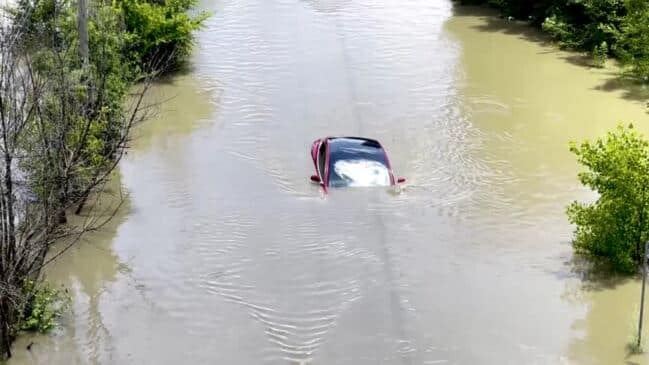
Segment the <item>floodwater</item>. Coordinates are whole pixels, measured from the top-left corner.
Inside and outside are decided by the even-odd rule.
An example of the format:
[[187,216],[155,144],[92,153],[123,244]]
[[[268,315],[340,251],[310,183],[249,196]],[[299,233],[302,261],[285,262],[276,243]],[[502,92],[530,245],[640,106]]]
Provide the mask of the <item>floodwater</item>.
[[[130,198],[119,217],[103,231],[86,237],[87,242],[67,254],[47,271],[50,280],[70,287],[74,297],[73,311],[53,335],[19,338],[11,364],[596,364],[649,363],[646,356],[629,356],[625,347],[632,337],[639,301],[639,285],[637,279],[605,278],[572,256],[565,206],[572,200],[594,198],[576,183],[577,164],[567,149],[568,142],[602,135],[619,121],[632,122],[649,132],[649,117],[642,103],[647,93],[618,82],[614,71],[588,68],[581,56],[558,51],[526,26],[500,20],[478,9],[452,7],[451,1],[287,0],[204,0],[203,6],[215,13],[199,36],[191,72],[158,85],[154,97],[164,101],[159,116],[141,127],[129,155],[121,164],[121,181]],[[326,135],[362,135],[380,139],[389,152],[397,175],[408,178],[408,187],[400,194],[385,188],[335,190],[325,197],[310,181],[310,141]]]

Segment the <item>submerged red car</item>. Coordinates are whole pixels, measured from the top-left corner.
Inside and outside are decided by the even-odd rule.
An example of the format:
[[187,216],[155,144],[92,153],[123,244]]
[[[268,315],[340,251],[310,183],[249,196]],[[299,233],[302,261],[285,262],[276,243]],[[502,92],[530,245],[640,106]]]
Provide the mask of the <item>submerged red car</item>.
[[311,154],[316,174],[311,176],[311,181],[322,185],[325,191],[332,187],[390,186],[405,183],[405,178],[395,178],[386,152],[379,142],[372,139],[357,137],[326,137],[314,141],[311,148]]

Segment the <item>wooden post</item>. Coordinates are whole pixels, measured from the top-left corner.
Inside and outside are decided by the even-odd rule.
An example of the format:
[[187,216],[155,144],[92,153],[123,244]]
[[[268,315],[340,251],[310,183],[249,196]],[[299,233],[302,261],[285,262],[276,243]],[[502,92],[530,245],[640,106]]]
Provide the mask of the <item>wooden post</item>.
[[642,256],[643,258],[642,283],[640,309],[638,330],[637,343],[637,348],[640,349],[641,345],[642,334],[643,318],[644,304],[645,292],[645,288],[647,272],[647,263],[649,252],[649,240],[645,246],[645,250]]

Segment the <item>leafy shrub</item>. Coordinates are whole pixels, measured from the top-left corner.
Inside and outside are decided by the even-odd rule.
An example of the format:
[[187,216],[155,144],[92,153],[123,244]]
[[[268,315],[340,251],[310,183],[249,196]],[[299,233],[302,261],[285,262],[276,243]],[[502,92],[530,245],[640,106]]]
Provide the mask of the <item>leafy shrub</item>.
[[144,70],[150,69],[152,65],[157,66],[162,62],[167,67],[172,70],[183,64],[190,53],[193,43],[193,33],[201,27],[208,14],[203,12],[193,18],[189,13],[195,6],[198,0],[168,0],[160,2],[136,0],[123,0],[121,4],[127,33],[125,38],[127,52],[131,61]]
[[573,26],[569,24],[564,20],[555,15],[553,15],[545,19],[542,25],[542,29],[547,33],[554,39],[558,41],[560,46],[566,48],[575,48],[579,46],[579,42],[577,42],[573,35],[576,32]]
[[635,271],[644,254],[644,243],[649,237],[649,142],[636,132],[633,126],[625,127],[620,126],[604,138],[600,138],[592,142],[587,141],[579,145],[571,144],[570,150],[577,156],[579,163],[586,167],[586,171],[579,174],[579,181],[599,194],[599,198],[592,204],[574,202],[568,207],[567,212],[570,222],[576,225],[575,235],[573,245],[577,251],[607,261],[616,271],[627,272]]
[[645,81],[649,81],[649,2],[645,0],[627,0],[628,14],[623,21],[621,25],[620,47],[617,53],[622,61],[630,67],[633,75]]
[[45,283],[41,283],[37,285],[32,281],[28,281],[24,288],[28,300],[25,306],[20,320],[18,329],[25,331],[34,331],[42,333],[47,333],[56,327],[58,318],[69,308],[71,299],[67,291],[55,288]]

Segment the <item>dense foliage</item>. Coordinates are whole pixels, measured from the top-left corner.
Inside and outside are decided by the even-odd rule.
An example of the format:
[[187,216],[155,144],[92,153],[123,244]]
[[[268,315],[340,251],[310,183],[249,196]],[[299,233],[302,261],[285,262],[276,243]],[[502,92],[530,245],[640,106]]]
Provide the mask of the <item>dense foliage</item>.
[[126,43],[127,57],[137,65],[147,70],[161,62],[165,63],[165,69],[175,69],[185,61],[191,50],[193,38],[193,32],[200,28],[202,23],[207,17],[207,13],[201,13],[193,18],[188,12],[196,5],[197,0],[167,0],[163,2],[132,0],[121,0],[121,7],[123,12],[126,29]]
[[597,64],[602,64],[602,60],[608,55],[619,57],[635,76],[649,82],[649,1],[641,0],[459,0],[466,4],[487,4],[495,7],[502,11],[504,15],[527,20],[540,27],[563,47],[591,52]]
[[[116,73],[124,80],[135,80],[143,73],[172,71],[185,62],[191,51],[194,32],[199,29],[209,15],[203,11],[194,16],[190,15],[198,0],[169,0],[163,1],[119,0],[111,2],[92,2],[90,10],[89,31],[91,56],[96,61],[101,57],[109,57],[111,62],[102,62],[111,66],[127,67]],[[76,8],[71,0],[19,0],[16,18],[24,18],[25,40],[33,38],[41,42],[45,41],[49,48],[61,47],[63,43],[71,44],[78,41]]]
[[[19,166],[28,178],[25,183],[36,197],[50,206],[62,207],[91,193],[88,186],[112,166],[115,155],[115,146],[123,137],[120,133],[126,122],[123,117],[128,88],[138,74],[126,61],[122,55],[126,40],[120,34],[125,30],[119,10],[105,4],[93,7],[88,23],[90,50],[88,64],[84,65],[76,50],[79,42],[75,9],[69,2],[58,0],[23,0],[16,15],[16,23],[24,29],[22,36],[22,52],[29,55],[33,70],[40,79],[47,80],[47,91],[39,95],[41,101],[32,119],[39,126],[38,133],[22,139],[22,147],[39,152],[36,158],[21,160]],[[52,186],[56,186],[57,194],[51,194]],[[64,222],[65,218],[62,214],[59,221]]]
[[630,65],[634,74],[641,76],[645,82],[649,81],[649,1],[645,0],[627,0],[628,13],[621,23],[621,29],[618,41],[619,45],[617,53],[624,63]]
[[577,251],[609,262],[615,270],[633,273],[644,254],[644,243],[649,237],[649,142],[634,130],[632,126],[625,127],[620,126],[605,137],[578,145],[572,143],[571,150],[577,157],[578,162],[588,169],[578,175],[581,183],[598,193],[598,199],[592,204],[573,202],[566,211],[571,222],[576,225],[575,237],[573,243]]

